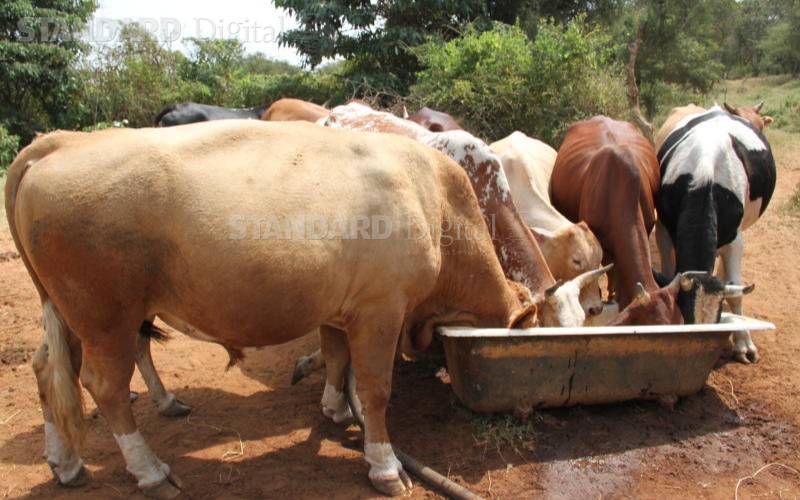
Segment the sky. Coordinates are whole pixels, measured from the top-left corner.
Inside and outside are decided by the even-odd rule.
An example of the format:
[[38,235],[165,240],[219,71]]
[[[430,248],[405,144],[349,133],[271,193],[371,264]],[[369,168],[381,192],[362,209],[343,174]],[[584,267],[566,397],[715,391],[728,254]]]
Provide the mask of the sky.
[[98,9],[89,27],[89,42],[99,44],[113,43],[117,32],[118,21],[135,21],[140,23],[169,48],[186,51],[186,45],[182,40],[193,37],[206,38],[237,38],[242,41],[248,53],[262,53],[274,59],[300,64],[301,58],[293,48],[278,46],[277,39],[279,33],[297,26],[297,22],[283,10],[275,7],[271,1],[261,0],[231,0],[213,1],[179,0],[100,0]]

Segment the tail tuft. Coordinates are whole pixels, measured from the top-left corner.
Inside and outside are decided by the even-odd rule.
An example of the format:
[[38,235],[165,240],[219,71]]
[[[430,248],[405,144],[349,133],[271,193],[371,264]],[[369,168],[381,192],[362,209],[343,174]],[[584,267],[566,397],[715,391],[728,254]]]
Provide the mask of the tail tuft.
[[47,347],[47,361],[45,369],[45,398],[52,411],[55,426],[65,439],[79,451],[85,442],[86,427],[84,416],[84,407],[83,396],[79,383],[77,374],[72,366],[70,347],[68,341],[69,330],[50,300],[46,300],[43,305],[43,320],[45,332],[45,343]]
[[170,335],[164,330],[156,326],[150,321],[144,321],[140,327],[139,334],[152,340],[162,343],[166,342],[170,339]]

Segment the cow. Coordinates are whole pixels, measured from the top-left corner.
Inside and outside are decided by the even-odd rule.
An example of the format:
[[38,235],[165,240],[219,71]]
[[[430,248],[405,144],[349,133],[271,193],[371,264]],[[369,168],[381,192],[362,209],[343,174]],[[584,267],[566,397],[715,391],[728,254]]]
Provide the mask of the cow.
[[[706,111],[706,108],[701,107],[694,104],[690,104],[685,106],[673,108],[662,126],[656,135],[655,146],[656,151],[660,150],[666,140],[668,135],[674,130],[679,122],[688,116],[700,114]],[[773,123],[774,119],[770,116],[762,116],[761,113],[764,103],[763,101],[753,106],[736,107],[724,102],[723,106],[730,114],[739,116],[751,122],[757,128],[761,130]]]
[[231,119],[252,119],[256,120],[260,119],[267,106],[237,109],[227,108],[211,105],[195,103],[190,102],[171,105],[164,108],[154,119],[154,125],[158,127],[167,127],[209,121]]
[[[673,126],[658,152],[661,176],[661,185],[657,200],[659,222],[656,233],[664,274],[670,277],[675,271],[698,270],[713,272],[717,256],[721,257],[720,274],[727,283],[742,284],[741,262],[744,251],[743,231],[756,222],[768,206],[776,185],[776,166],[770,146],[761,129],[773,120],[759,115],[761,105],[750,108],[734,108],[726,104],[724,109],[716,105],[710,110],[687,114],[679,120],[668,119],[668,126]],[[758,361],[758,351],[748,332],[741,332],[734,335],[733,355],[739,362],[749,363]],[[734,314],[742,314],[742,296],[735,296],[728,301]],[[687,315],[692,305],[681,303],[683,315]]]
[[641,283],[637,283],[635,295],[630,304],[622,311],[614,315],[614,305],[604,307],[604,315],[608,314],[606,325],[611,326],[638,325],[642,326],[652,324],[652,318],[660,314],[659,309],[666,306],[669,316],[676,317],[680,312],[679,302],[690,304],[689,313],[683,320],[687,324],[720,323],[723,300],[748,294],[753,291],[755,285],[727,285],[710,273],[693,271],[677,274],[672,280],[665,283],[658,282],[663,287],[653,292],[648,292]]
[[[505,138],[491,144],[490,148],[498,157],[507,176],[514,204],[526,224],[532,229],[554,278],[562,280],[568,280],[591,269],[600,268],[602,261],[602,247],[585,222],[573,223],[560,214],[551,204],[549,193],[550,180],[557,153],[552,147],[517,131]],[[598,315],[603,307],[598,294],[594,297],[585,297],[582,302],[590,316]],[[587,304],[593,298],[595,303]]]
[[445,132],[455,130],[462,130],[462,128],[458,123],[451,115],[431,109],[427,107],[424,107],[415,113],[409,116],[405,116],[405,118],[420,125],[431,132]]
[[[358,394],[366,409],[365,452],[371,482],[380,492],[393,495],[405,492],[410,482],[393,452],[385,424],[395,353],[439,325],[470,325],[476,327],[528,327],[536,324],[537,308],[528,289],[505,278],[468,176],[451,158],[407,138],[329,129],[303,123],[273,123],[241,120],[198,124],[175,128],[51,133],[23,149],[10,167],[5,188],[5,208],[12,237],[40,297],[43,309],[44,341],[33,358],[45,424],[47,460],[60,484],[72,485],[87,479],[79,451],[85,432],[79,383],[86,387],[106,419],[142,492],[156,498],[170,498],[180,493],[180,484],[171,469],[153,453],[136,427],[127,392],[133,370],[137,330],[147,328],[146,319],[166,313],[191,323],[197,336],[233,349],[282,343],[322,326],[327,348],[347,351],[359,381]],[[327,395],[343,405],[340,385]],[[318,183],[320,168],[327,172],[328,182]],[[474,237],[459,237],[466,230]]]
[[626,308],[635,298],[639,283],[654,299],[648,319],[649,324],[676,324],[684,320],[668,294],[654,294],[659,288],[653,275],[648,237],[655,223],[655,197],[660,181],[658,162],[652,146],[633,125],[601,116],[575,123],[569,128],[556,160],[551,181],[550,192],[553,205],[572,222],[585,221],[602,245],[605,260],[616,264],[609,282],[620,308]]
[[327,117],[330,111],[326,107],[310,102],[292,98],[282,98],[271,104],[261,117],[262,120],[269,121],[299,121],[316,122]]

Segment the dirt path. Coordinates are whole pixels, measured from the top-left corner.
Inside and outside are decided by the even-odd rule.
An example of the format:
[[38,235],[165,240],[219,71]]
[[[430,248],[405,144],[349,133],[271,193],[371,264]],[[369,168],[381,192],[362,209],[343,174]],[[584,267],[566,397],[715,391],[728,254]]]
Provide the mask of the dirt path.
[[[389,412],[390,428],[397,446],[485,496],[501,498],[650,497],[684,497],[733,498],[737,480],[774,461],[800,469],[800,373],[795,362],[800,350],[797,299],[800,287],[800,217],[782,208],[800,180],[800,140],[779,134],[773,138],[779,167],[779,188],[765,217],[746,234],[745,279],[757,283],[756,292],[745,301],[745,313],[777,323],[778,330],[755,337],[763,360],[756,366],[728,364],[714,371],[705,390],[680,402],[673,413],[648,402],[538,412],[528,423],[506,426],[508,419],[477,417],[457,405],[448,386],[434,376],[439,366],[431,361],[401,364],[396,371],[395,390]],[[141,430],[161,458],[182,478],[190,498],[375,498],[360,451],[360,435],[354,428],[342,429],[323,417],[318,406],[323,384],[319,373],[293,387],[288,384],[294,358],[314,348],[315,338],[305,338],[283,346],[252,352],[241,366],[225,372],[227,354],[220,348],[178,336],[165,345],[154,346],[154,358],[166,384],[195,409],[189,419],[170,420],[158,416],[137,374],[132,385],[143,394],[134,407]],[[29,361],[41,338],[39,320],[41,313],[32,285],[15,251],[5,225],[0,226],[0,497],[99,498],[127,497],[138,494],[109,430],[87,396],[90,434],[84,455],[95,481],[78,491],[56,487],[41,456],[43,445],[42,421]],[[800,477],[775,465],[740,486],[740,498],[800,498]],[[412,493],[415,498],[436,496],[418,484]],[[513,435],[521,437],[510,444],[502,440]]]

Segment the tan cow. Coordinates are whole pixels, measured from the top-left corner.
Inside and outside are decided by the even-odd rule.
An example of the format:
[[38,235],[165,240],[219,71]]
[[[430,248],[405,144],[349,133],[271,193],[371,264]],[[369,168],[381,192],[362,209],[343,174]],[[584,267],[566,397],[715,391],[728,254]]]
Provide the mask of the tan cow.
[[[179,495],[179,483],[168,466],[158,459],[137,429],[128,397],[138,331],[144,320],[164,313],[188,322],[207,339],[232,349],[279,344],[323,326],[328,347],[347,350],[359,380],[358,393],[366,408],[365,451],[371,482],[385,494],[401,494],[409,482],[392,450],[385,424],[396,347],[444,323],[483,327],[534,325],[536,308],[527,289],[506,280],[491,243],[476,197],[462,168],[438,152],[405,138],[327,129],[309,124],[230,120],[163,129],[115,130],[92,133],[55,132],[24,148],[9,169],[6,187],[6,210],[11,234],[40,296],[44,313],[45,340],[33,359],[45,422],[47,459],[60,483],[73,484],[86,478],[79,452],[85,432],[79,381],[88,389],[107,421],[140,488],[156,499]],[[470,232],[472,238],[457,238],[457,231]],[[320,170],[326,173],[326,182],[319,183]]]
[[329,113],[328,109],[314,103],[292,98],[282,98],[272,103],[260,118],[265,121],[299,121],[316,122],[327,117]]
[[[584,222],[574,224],[556,210],[550,202],[549,189],[550,180],[557,153],[551,146],[517,131],[505,138],[489,145],[493,152],[499,157],[508,180],[514,205],[527,225],[533,229],[542,252],[555,279],[560,280],[569,280],[585,272],[601,266],[603,253],[600,243]],[[581,304],[590,316],[599,314],[603,307],[598,287],[586,287],[581,298]]]

